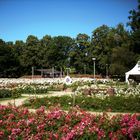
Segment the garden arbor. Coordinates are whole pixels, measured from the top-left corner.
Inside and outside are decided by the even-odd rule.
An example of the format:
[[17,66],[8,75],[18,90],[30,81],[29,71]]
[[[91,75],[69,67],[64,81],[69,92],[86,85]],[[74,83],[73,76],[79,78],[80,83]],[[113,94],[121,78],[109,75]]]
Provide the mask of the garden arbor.
[[41,76],[45,78],[50,77],[48,78],[52,78],[56,77],[54,78],[62,76],[62,73],[61,72],[54,69],[54,67],[51,69],[39,69],[35,70],[41,72]]
[[135,66],[134,68],[133,68],[129,71],[125,73],[125,80],[128,84],[129,83],[128,78],[129,80],[129,76],[133,76],[135,79],[136,80],[140,80],[140,59]]

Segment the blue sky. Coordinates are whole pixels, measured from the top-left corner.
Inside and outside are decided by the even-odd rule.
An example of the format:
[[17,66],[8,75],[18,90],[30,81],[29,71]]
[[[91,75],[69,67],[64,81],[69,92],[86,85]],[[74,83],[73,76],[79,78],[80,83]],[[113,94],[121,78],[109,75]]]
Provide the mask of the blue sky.
[[125,26],[128,21],[129,11],[137,8],[137,0],[0,0],[0,38],[6,41],[10,41],[21,40],[25,41],[28,35],[35,35],[40,39],[47,34],[52,36],[65,35],[75,38],[78,33],[85,33],[91,36],[92,31],[98,27],[104,24],[108,25],[110,27],[115,27],[119,23],[123,23]]

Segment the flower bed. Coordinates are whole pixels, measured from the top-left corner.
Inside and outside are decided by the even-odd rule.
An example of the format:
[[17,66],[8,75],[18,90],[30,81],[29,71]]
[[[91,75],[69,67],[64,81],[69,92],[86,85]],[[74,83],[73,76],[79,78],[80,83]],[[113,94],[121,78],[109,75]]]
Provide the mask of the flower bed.
[[131,115],[122,115],[114,116],[110,117],[105,114],[96,116],[85,112],[79,109],[72,109],[67,113],[57,108],[53,108],[53,109],[46,113],[45,114],[45,109],[43,106],[34,113],[30,113],[27,109],[23,109],[11,106],[0,106],[0,139],[6,139],[17,140],[15,139],[21,140],[19,139],[28,140],[28,139],[35,140],[48,140],[46,139],[55,140],[76,140],[91,139],[106,140],[110,140],[129,139],[136,140],[140,139],[140,132],[139,134],[140,126],[140,116],[136,115],[137,114]]
[[[104,98],[88,96],[75,96],[75,105],[77,105],[81,108],[85,110],[94,111],[107,111],[109,110],[113,112],[139,112],[140,110],[140,96],[131,96],[127,97],[123,96],[108,96]],[[47,107],[60,105],[63,109],[68,109],[72,106],[74,101],[72,96],[62,96],[60,97],[52,97],[36,98],[32,98],[26,101],[24,105],[24,106],[34,108],[38,108],[43,105]]]
[[93,84],[91,84],[89,85],[77,86],[77,89],[75,91],[76,94],[89,95],[104,98],[107,96],[113,95],[118,96],[123,96],[128,97],[132,95],[135,96],[140,96],[140,85],[138,85],[135,87],[124,87],[126,86],[122,87],[112,86],[108,86],[104,84],[105,85],[101,85],[95,84],[97,85]]
[[22,85],[20,85],[15,88],[18,93],[23,94],[43,94],[48,92],[48,87],[47,86],[39,85],[35,85],[31,84],[33,85],[24,84]]

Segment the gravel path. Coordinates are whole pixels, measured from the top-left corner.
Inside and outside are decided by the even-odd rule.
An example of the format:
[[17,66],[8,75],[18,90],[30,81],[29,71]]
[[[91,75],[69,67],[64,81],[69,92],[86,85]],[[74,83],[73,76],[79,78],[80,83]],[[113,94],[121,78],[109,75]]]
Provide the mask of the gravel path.
[[1,101],[0,102],[1,105],[5,105],[12,104],[18,106],[22,105],[23,103],[27,98],[28,97],[24,97],[24,98],[15,99],[14,101],[14,99]]

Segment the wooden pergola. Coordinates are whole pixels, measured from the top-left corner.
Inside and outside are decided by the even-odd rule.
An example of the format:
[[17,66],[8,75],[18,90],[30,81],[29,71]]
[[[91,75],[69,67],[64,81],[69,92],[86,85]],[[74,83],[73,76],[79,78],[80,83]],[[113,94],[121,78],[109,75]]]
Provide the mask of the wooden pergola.
[[59,77],[63,74],[61,72],[56,70],[52,68],[53,69],[37,69],[35,70],[41,72],[41,77],[48,78],[46,77],[51,78]]

